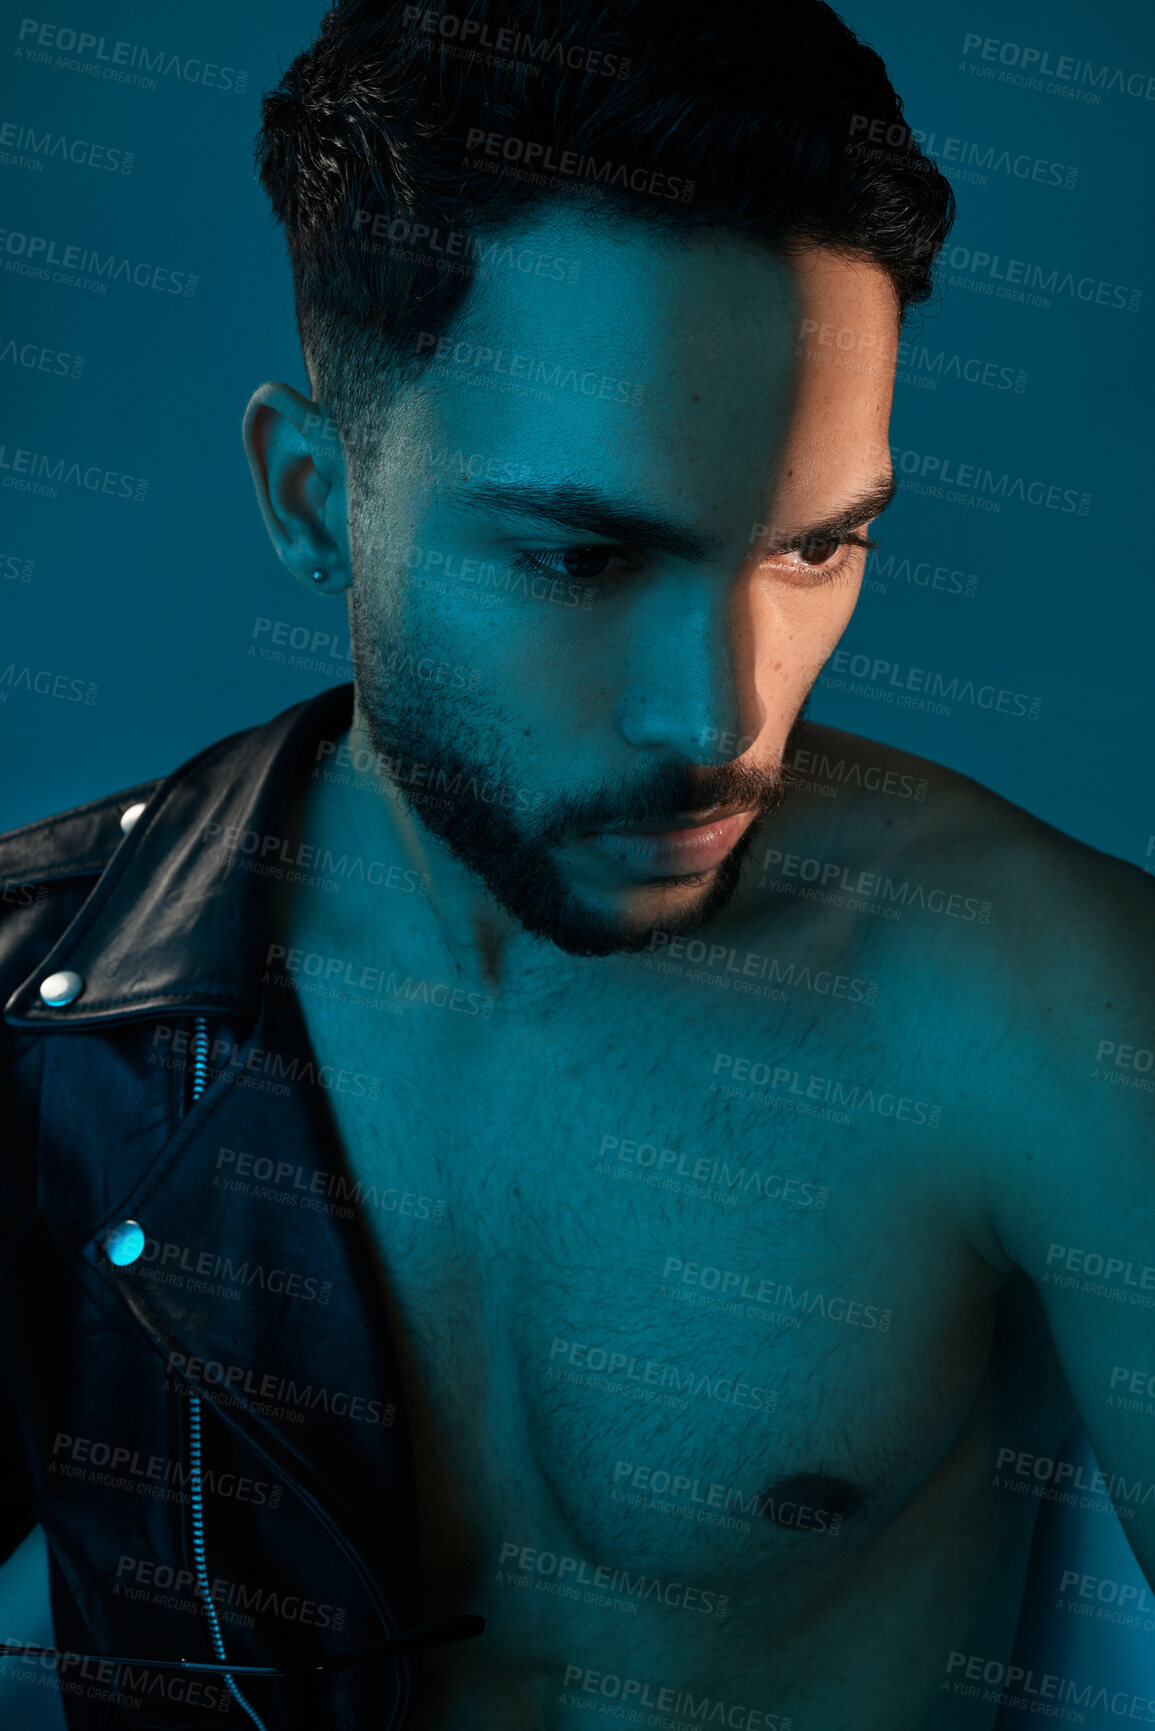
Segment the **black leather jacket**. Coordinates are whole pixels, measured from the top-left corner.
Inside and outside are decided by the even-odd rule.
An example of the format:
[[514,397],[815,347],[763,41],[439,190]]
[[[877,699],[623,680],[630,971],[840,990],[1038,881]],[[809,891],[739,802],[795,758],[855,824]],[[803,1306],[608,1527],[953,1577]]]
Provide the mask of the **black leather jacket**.
[[[194,1424],[200,1413],[204,1567],[221,1639],[232,1663],[272,1664],[370,1647],[416,1621],[417,1547],[413,1471],[398,1373],[365,1229],[326,1106],[333,1079],[317,1075],[294,996],[264,984],[269,864],[296,761],[349,725],[352,687],[344,686],[212,746],[169,776],[0,837],[0,967],[3,973],[5,1102],[2,1234],[2,1557],[39,1520],[49,1540],[56,1646],[80,1654],[215,1660],[211,1620],[198,1593]],[[75,1661],[63,1670],[71,1730],[252,1724],[219,1677]],[[339,1674],[239,1682],[268,1731],[400,1728],[410,1692],[406,1661],[385,1658]],[[39,988],[63,970],[84,982],[71,1001],[50,1007]],[[141,801],[145,809],[123,834],[122,814]],[[22,1658],[30,1686],[44,1668]]]

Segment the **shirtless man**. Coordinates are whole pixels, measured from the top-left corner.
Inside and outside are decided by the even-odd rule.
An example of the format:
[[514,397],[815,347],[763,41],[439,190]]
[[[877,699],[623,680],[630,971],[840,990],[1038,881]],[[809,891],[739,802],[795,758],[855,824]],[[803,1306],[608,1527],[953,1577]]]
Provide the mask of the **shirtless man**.
[[[1113,1368],[1155,1367],[1155,1177],[1135,1092],[1091,1079],[1103,1041],[1139,1044],[1145,1027],[1135,951],[1145,923],[1144,878],[938,765],[797,719],[855,607],[871,527],[894,491],[886,437],[900,319],[942,236],[945,201],[912,169],[902,183],[926,230],[889,257],[866,219],[853,246],[820,195],[772,245],[725,222],[720,147],[749,98],[736,64],[701,101],[724,116],[695,199],[655,222],[645,200],[523,194],[484,228],[461,206],[443,228],[500,242],[451,307],[381,323],[376,374],[335,318],[337,261],[324,256],[322,157],[347,124],[355,68],[362,119],[390,86],[367,41],[336,28],[266,107],[265,177],[289,223],[312,400],[283,384],[258,389],[245,420],[246,445],[267,526],[287,570],[317,592],[347,593],[357,676],[351,727],[313,740],[297,762],[282,834],[382,864],[375,884],[285,873],[270,891],[264,982],[294,993],[317,1065],[385,1084],[328,1093],[332,1145],[365,1189],[418,1199],[407,1213],[365,1209],[413,1442],[421,1539],[418,1621],[478,1612],[484,1635],[416,1657],[407,1726],[422,1731],[560,1731],[599,1711],[641,1724],[715,1723],[769,1731],[986,1731],[997,1715],[1040,1504],[1014,1478],[1056,1455],[1081,1416],[1109,1488],[1155,1479],[1151,1420],[1111,1399]],[[857,79],[866,113],[898,113],[872,57],[810,0],[768,26],[759,6],[725,8],[732,41],[780,28],[796,87],[813,90],[805,55],[822,52],[844,136]],[[531,161],[525,141],[569,148],[570,133],[540,133],[540,85],[482,125],[484,72],[439,59],[438,19],[405,18],[427,76],[456,80],[471,163]],[[606,44],[666,91],[719,48],[687,49],[692,13],[661,16],[672,71],[645,65],[641,7],[621,6]],[[389,251],[418,221],[372,202],[346,165],[346,244]],[[1115,1495],[1138,1564],[1155,1581],[1155,1505]],[[690,184],[690,99],[646,169]],[[1075,1704],[1083,1681],[1054,1675],[1024,1685],[1055,1706]],[[806,339],[824,326],[855,333],[855,366]],[[357,988],[384,978],[428,988],[405,1005]],[[578,159],[613,160],[594,122]],[[392,149],[417,150],[400,109]]]

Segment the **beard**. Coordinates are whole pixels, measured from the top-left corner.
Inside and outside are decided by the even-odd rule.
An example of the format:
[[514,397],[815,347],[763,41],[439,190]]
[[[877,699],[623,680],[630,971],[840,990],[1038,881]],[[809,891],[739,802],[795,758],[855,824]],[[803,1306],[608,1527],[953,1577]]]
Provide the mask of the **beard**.
[[[414,638],[402,648],[396,617],[386,624],[355,582],[351,592],[352,661],[361,717],[379,764],[411,815],[483,883],[494,900],[528,932],[575,956],[601,957],[650,949],[665,937],[692,933],[720,913],[733,897],[760,824],[781,804],[787,783],[781,768],[730,763],[714,768],[672,760],[579,790],[548,791],[528,786],[510,751],[511,725],[502,730],[501,708],[423,682],[417,670],[427,652]],[[649,888],[650,916],[617,912],[593,904],[571,886],[556,851],[584,835],[656,821],[671,814],[717,806],[754,808],[757,814],[724,859],[708,871],[653,880]],[[407,786],[406,767],[428,766],[428,781],[424,787]],[[670,912],[653,918],[653,896],[666,891]],[[626,887],[647,891],[647,883],[634,879]]]

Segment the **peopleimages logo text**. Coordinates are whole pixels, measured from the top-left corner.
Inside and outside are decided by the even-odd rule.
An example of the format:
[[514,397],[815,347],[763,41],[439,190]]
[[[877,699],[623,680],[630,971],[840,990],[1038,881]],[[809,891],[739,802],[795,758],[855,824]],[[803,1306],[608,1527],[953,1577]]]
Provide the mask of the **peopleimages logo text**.
[[74,164],[129,175],[133,171],[134,153],[92,141],[47,131],[39,132],[32,126],[9,121],[0,124],[0,144],[4,149],[29,154],[21,166],[35,166],[42,170],[44,161],[53,158],[70,161]]
[[939,488],[945,487],[967,490],[958,495],[964,500],[972,496],[990,501],[988,508],[996,510],[1002,501],[1013,501],[1083,517],[1089,514],[1092,496],[1077,489],[1004,471],[1000,473],[974,463],[960,463],[954,457],[912,449],[905,449],[893,444],[888,447],[901,487],[910,476]]
[[59,253],[56,239],[0,228],[0,249],[11,259],[21,259],[42,272],[50,266],[105,282],[120,281],[138,287],[191,298],[196,294],[198,276],[112,253],[103,256],[91,248],[63,243]]
[[691,203],[696,183],[648,168],[617,163],[611,159],[598,159],[580,151],[562,150],[555,155],[554,145],[478,128],[469,128],[465,142],[466,153],[480,145],[483,156],[509,163],[522,163],[526,169],[546,172],[663,198]]
[[1024,260],[961,245],[953,245],[945,252],[942,262],[949,270],[1005,285],[1009,290],[1018,289],[1044,295],[1065,295],[1072,299],[1136,313],[1142,298],[1142,290],[1086,275],[1076,277],[1075,273],[1060,266],[1046,267]]
[[1090,85],[1100,90],[1111,90],[1148,101],[1155,100],[1155,76],[1141,71],[1128,72],[1105,63],[1099,66],[1077,57],[1056,55],[1052,64],[1052,51],[968,32],[964,37],[962,52],[964,59],[977,53],[978,60],[1042,77],[1048,77],[1076,85]]
[[1041,712],[1042,699],[989,684],[976,686],[972,679],[961,680],[957,674],[949,678],[935,670],[904,666],[889,659],[838,649],[826,665],[836,674],[846,674],[854,679],[910,693],[920,693],[946,703],[963,702],[1001,714],[1037,720]]
[[590,72],[621,80],[628,76],[632,61],[616,53],[592,49],[545,37],[537,39],[511,27],[498,27],[492,37],[487,22],[444,11],[436,11],[417,5],[406,5],[402,22],[408,27],[416,26],[423,34],[435,34],[444,41],[457,42],[472,53],[485,49],[498,56],[529,62],[535,74],[545,64],[557,72],[566,69]]
[[117,39],[110,44],[105,36],[26,17],[19,25],[17,55],[38,64],[48,60],[49,51],[76,58],[78,69],[92,67],[93,74],[110,81],[157,89],[155,76],[174,77],[179,81],[240,94],[245,90],[249,72],[196,57],[186,57],[161,49]]

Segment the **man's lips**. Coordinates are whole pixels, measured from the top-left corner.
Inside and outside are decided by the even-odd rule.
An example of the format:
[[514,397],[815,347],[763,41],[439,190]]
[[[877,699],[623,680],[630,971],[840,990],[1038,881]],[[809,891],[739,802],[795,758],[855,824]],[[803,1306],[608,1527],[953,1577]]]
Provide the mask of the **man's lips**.
[[704,817],[700,814],[673,814],[651,824],[598,832],[585,839],[607,858],[643,880],[691,876],[711,870],[724,859],[757,814],[757,807],[730,807],[716,809]]
[[710,808],[704,813],[682,812],[636,824],[605,827],[591,833],[603,835],[683,835],[718,823],[725,819],[755,809],[747,806],[731,805]]

